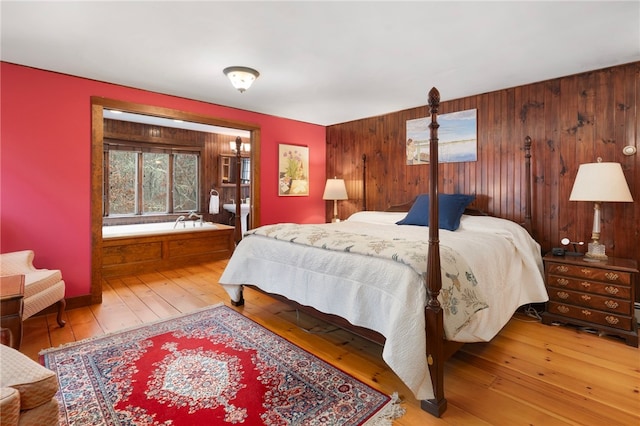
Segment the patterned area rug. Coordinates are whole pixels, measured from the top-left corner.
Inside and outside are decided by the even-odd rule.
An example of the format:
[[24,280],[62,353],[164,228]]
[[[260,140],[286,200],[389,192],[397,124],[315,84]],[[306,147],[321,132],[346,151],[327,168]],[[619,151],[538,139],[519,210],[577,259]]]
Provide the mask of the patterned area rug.
[[404,412],[395,397],[386,396],[289,342],[226,306],[219,305],[199,311],[116,333],[45,350],[41,354],[43,364],[58,374],[60,389],[57,396],[60,403],[60,421],[61,425],[318,425],[354,425],[387,424]]

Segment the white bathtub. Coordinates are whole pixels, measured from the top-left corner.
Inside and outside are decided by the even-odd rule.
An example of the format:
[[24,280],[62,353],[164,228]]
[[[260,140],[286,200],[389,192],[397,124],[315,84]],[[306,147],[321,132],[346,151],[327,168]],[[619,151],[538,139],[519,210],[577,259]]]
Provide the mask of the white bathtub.
[[188,221],[181,222],[176,225],[175,222],[166,222],[142,224],[119,225],[103,226],[102,230],[103,238],[105,239],[130,236],[151,235],[155,235],[173,233],[201,231],[209,231],[222,228],[217,224],[208,222],[201,223],[197,221],[188,220]]

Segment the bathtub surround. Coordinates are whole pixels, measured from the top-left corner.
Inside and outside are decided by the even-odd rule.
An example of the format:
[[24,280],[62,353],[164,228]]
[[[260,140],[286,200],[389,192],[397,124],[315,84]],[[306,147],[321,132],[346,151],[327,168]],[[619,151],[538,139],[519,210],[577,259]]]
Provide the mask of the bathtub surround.
[[150,272],[156,269],[179,267],[200,262],[228,258],[232,253],[235,246],[233,238],[234,232],[234,227],[217,223],[206,222],[202,224],[197,221],[187,220],[181,223],[169,222],[128,225],[118,225],[103,227],[103,259],[102,276],[107,277],[143,272]]

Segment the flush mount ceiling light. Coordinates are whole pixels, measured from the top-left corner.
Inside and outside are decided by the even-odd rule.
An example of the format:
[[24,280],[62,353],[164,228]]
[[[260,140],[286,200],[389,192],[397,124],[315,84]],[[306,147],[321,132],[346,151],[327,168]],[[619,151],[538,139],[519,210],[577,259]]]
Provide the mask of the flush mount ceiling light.
[[259,75],[258,71],[251,68],[239,66],[232,66],[224,69],[223,72],[230,80],[234,87],[240,91],[241,93],[248,89]]

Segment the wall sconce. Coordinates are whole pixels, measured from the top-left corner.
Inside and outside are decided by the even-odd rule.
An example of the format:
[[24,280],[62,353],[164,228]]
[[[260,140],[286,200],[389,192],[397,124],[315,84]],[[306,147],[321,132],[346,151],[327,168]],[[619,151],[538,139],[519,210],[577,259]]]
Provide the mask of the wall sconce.
[[[241,151],[244,152],[250,152],[251,148],[251,145],[248,143],[242,143],[241,146]],[[229,142],[230,150],[235,153],[236,151],[236,143],[235,141],[231,141]]]
[[252,84],[260,75],[257,71],[251,68],[239,66],[232,66],[224,69],[223,72],[230,80],[233,86],[242,93],[248,89]]
[[573,201],[594,201],[594,218],[592,234],[592,242],[588,244],[588,251],[585,255],[585,260],[598,261],[606,261],[605,246],[599,243],[600,235],[600,202],[633,202],[632,197],[620,163],[604,162],[598,157],[598,163],[580,164],[569,200]]
[[323,197],[324,200],[333,200],[334,204],[334,214],[331,222],[338,222],[341,220],[338,218],[337,207],[337,200],[344,200],[348,199],[345,183],[343,179],[333,178],[335,179],[328,179],[326,183],[324,192]]

